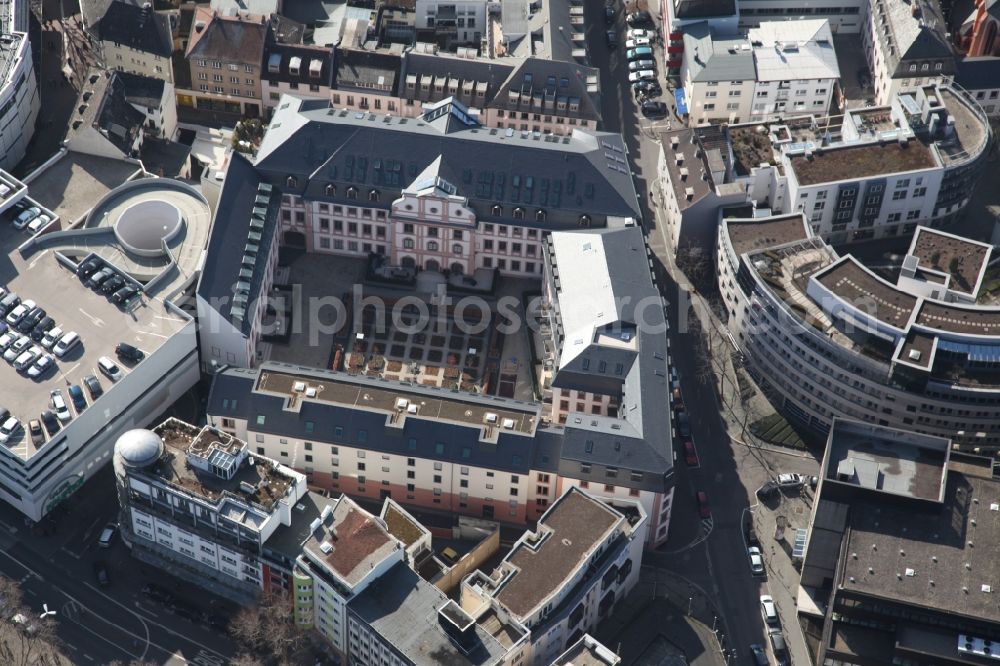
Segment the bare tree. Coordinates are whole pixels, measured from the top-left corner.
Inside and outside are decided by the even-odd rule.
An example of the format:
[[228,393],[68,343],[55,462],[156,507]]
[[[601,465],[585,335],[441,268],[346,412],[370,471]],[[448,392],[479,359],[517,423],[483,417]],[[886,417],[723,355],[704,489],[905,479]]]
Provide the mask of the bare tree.
[[[311,649],[311,643],[306,633],[296,625],[292,619],[290,599],[287,594],[270,593],[261,596],[256,605],[245,607],[230,620],[229,631],[238,642],[246,647],[247,652],[241,657],[251,660],[246,662],[247,666],[257,663],[268,664],[295,664],[307,659]],[[258,662],[251,661],[258,658]]]

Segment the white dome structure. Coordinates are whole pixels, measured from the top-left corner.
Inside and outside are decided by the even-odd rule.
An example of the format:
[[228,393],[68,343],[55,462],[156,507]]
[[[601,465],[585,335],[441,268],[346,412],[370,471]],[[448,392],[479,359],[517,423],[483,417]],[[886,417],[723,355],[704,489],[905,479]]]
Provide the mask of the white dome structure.
[[122,434],[118,439],[115,446],[115,457],[120,460],[123,465],[130,468],[142,468],[147,467],[157,461],[163,452],[163,443],[160,437],[151,430],[143,429],[133,429]]

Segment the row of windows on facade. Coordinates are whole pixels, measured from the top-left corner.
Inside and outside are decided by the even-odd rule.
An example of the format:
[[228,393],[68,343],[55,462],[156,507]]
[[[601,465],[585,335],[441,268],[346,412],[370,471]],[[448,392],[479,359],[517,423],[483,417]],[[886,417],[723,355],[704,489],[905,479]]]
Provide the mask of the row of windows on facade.
[[[219,61],[210,61],[203,59],[199,59],[194,62],[200,67],[208,67],[210,66],[215,69],[223,69],[223,62]],[[245,72],[250,73],[255,73],[255,66],[251,64],[243,64],[242,66]],[[227,68],[231,71],[239,71],[241,66],[242,65],[230,63]]]
[[[227,94],[226,89],[222,86],[213,86],[210,91],[208,84],[200,84],[199,89],[202,92],[212,92],[216,94]],[[229,94],[235,96],[239,96],[252,98],[256,98],[255,92],[251,90],[246,90],[244,91],[238,88],[231,88]]]

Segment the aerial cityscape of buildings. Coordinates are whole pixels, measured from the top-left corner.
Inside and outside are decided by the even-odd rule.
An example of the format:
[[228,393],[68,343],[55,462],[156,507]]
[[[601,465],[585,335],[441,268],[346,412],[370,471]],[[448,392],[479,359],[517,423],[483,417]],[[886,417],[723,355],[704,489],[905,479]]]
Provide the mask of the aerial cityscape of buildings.
[[666,0],[548,1],[83,0],[54,3],[10,0],[0,13],[0,219],[0,373],[0,652],[3,663],[328,664],[339,666],[629,666],[633,664],[920,665],[989,663],[1000,635],[992,512],[1000,511],[1000,255],[996,126],[1000,115],[1000,2],[988,0]]

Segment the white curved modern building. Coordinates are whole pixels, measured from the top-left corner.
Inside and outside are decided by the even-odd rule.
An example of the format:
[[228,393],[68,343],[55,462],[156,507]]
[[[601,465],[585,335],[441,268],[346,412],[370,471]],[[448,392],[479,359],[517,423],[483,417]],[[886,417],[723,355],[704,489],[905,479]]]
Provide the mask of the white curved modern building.
[[950,438],[960,448],[988,453],[1000,450],[1000,307],[976,304],[992,247],[927,227],[918,227],[895,282],[881,277],[849,255],[841,256],[812,233],[803,215],[795,214],[753,219],[743,209],[719,225],[717,263],[719,288],[728,313],[728,326],[741,349],[747,368],[782,412],[819,432],[827,432],[835,416]]
[[40,107],[40,99],[28,35],[29,5],[25,0],[13,0],[0,6],[0,168],[9,170],[16,166],[24,156],[28,145],[34,133],[36,121]]

